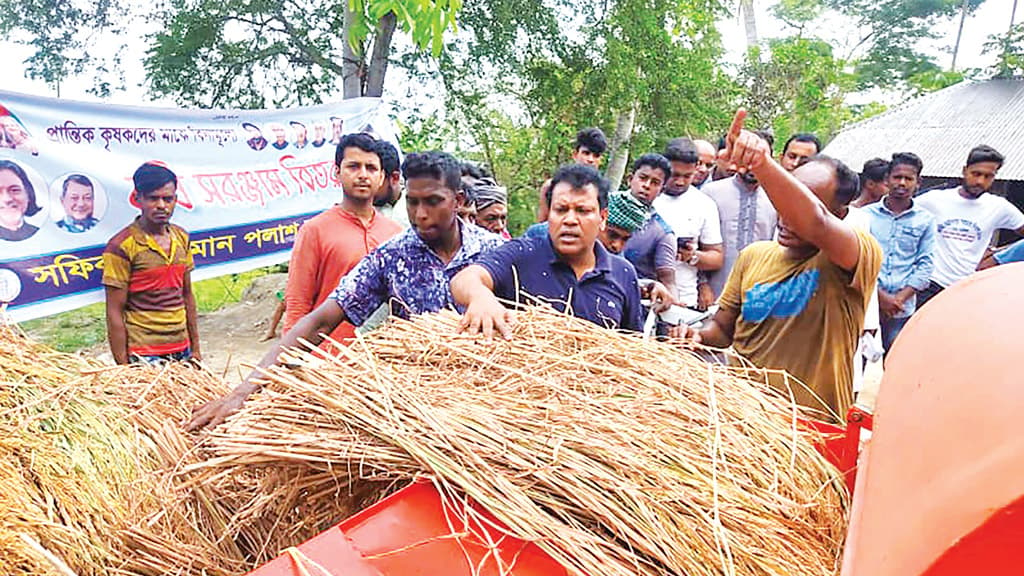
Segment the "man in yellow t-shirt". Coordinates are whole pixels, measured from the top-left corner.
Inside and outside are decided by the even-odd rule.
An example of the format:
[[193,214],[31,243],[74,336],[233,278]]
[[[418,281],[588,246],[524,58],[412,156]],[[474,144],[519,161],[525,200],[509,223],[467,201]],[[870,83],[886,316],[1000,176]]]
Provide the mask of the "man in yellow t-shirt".
[[876,280],[883,257],[881,248],[870,235],[854,228],[841,219],[842,207],[857,194],[859,187],[856,174],[838,160],[818,155],[790,174],[771,158],[771,151],[760,138],[742,129],[745,111],[738,111],[727,139],[726,157],[737,169],[753,171],[779,213],[778,240],[754,243],[741,252],[720,298],[718,313],[698,332],[691,334],[695,341],[718,347],[732,346],[741,355],[759,367],[784,370],[807,386],[787,385],[784,377],[772,377],[772,384],[787,394],[791,391],[799,404],[841,418],[852,402],[853,357],[871,290]]

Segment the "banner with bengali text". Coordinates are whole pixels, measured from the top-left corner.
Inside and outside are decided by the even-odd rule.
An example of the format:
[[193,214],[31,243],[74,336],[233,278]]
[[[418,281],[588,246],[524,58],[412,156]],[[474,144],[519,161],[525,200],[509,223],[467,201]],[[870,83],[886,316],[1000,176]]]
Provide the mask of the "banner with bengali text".
[[305,221],[341,199],[341,189],[334,173],[334,147],[340,135],[368,130],[398,146],[392,123],[380,100],[365,98],[324,105],[280,110],[189,110],[117,106],[37,97],[0,91],[0,303],[15,322],[46,316],[102,300],[102,253],[108,240],[140,214],[132,202],[132,173],[145,161],[160,160],[179,176],[178,202],[172,221],[189,231],[196,268],[192,281],[287,262],[297,229]]

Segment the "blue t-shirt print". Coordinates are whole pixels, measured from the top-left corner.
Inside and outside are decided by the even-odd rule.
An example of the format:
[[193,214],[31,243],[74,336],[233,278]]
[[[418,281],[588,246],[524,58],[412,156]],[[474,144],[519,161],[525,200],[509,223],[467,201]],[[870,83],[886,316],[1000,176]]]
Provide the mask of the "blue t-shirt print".
[[744,320],[755,323],[763,321],[770,317],[779,318],[795,317],[803,311],[818,288],[820,274],[818,269],[811,269],[778,283],[757,284],[745,293],[742,305],[742,313]]

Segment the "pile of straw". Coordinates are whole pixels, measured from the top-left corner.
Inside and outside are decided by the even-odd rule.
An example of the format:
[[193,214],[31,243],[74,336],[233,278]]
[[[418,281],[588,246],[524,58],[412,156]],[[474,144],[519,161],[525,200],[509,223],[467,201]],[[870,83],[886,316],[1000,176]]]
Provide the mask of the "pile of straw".
[[182,470],[223,497],[246,495],[226,531],[260,561],[314,534],[398,483],[430,477],[445,494],[467,495],[495,514],[516,536],[533,541],[576,574],[834,575],[844,534],[846,498],[838,473],[814,450],[814,437],[797,426],[798,410],[790,400],[768,390],[763,373],[710,366],[671,345],[616,334],[543,308],[520,312],[511,341],[482,343],[455,336],[456,315],[443,314],[396,322],[357,341],[339,358],[294,351],[286,357],[292,367],[270,369],[265,390],[251,398],[245,409],[208,435],[210,458]]
[[225,393],[223,382],[207,373],[181,365],[164,368],[104,366],[79,356],[60,353],[30,341],[14,328],[0,326],[0,562],[6,574],[106,575],[111,574],[236,574],[251,566],[233,541],[219,538],[237,503],[217,504],[202,485],[190,485],[177,467],[200,460],[195,441],[181,431],[194,405]]

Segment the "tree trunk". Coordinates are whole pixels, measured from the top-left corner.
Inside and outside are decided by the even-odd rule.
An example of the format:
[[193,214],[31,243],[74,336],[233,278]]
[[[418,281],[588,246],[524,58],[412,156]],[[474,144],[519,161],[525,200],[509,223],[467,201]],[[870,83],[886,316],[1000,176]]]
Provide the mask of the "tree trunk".
[[968,0],[963,0],[961,8],[961,16],[957,35],[952,57],[951,71],[956,71],[956,63],[958,55],[959,46],[960,46],[963,28],[968,10]]
[[618,190],[625,172],[630,152],[629,144],[633,131],[637,110],[637,106],[635,102],[629,109],[618,114],[615,128],[610,145],[611,151],[606,177],[610,180],[613,190]]
[[378,97],[382,96],[393,34],[397,25],[397,17],[394,12],[390,12],[381,18],[378,24],[367,72],[367,79],[365,96],[372,97]]
[[756,22],[756,18],[754,10],[754,0],[740,0],[739,7],[742,14],[745,29],[747,48],[749,49],[758,45],[758,36]]
[[342,32],[343,42],[342,68],[343,94],[344,99],[357,98],[363,96],[362,68],[363,60],[361,52],[353,48],[350,38],[351,26],[355,15],[347,7],[349,2],[345,2],[345,12],[344,23]]

